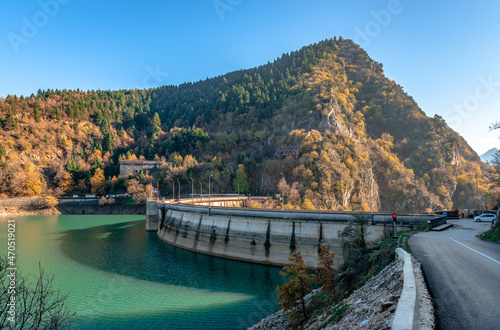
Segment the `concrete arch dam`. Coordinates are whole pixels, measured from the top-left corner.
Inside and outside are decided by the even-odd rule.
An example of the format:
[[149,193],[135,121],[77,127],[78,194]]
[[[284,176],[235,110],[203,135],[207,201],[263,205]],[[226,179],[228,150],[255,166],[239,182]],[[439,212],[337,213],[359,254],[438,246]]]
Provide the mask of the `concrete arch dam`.
[[[293,252],[300,251],[306,265],[314,268],[319,266],[317,258],[319,243],[330,245],[335,255],[336,264],[342,263],[341,242],[339,235],[354,219],[355,214],[343,213],[271,210],[267,209],[208,207],[195,205],[148,202],[147,209],[147,230],[156,230],[158,238],[167,243],[185,249],[210,255],[244,261],[281,266],[291,264],[289,260]],[[393,233],[393,222],[390,214],[374,214],[367,228],[367,242],[376,242],[386,235]],[[429,220],[436,226],[446,220],[433,215],[398,215],[397,230],[413,230]]]

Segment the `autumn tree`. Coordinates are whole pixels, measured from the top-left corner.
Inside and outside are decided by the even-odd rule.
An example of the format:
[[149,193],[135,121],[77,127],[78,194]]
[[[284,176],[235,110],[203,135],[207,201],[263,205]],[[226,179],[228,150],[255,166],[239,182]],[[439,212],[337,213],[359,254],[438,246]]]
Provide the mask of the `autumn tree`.
[[116,200],[113,198],[107,198],[104,196],[100,198],[98,202],[99,205],[111,205],[115,204]]
[[279,306],[286,311],[291,310],[290,317],[291,325],[297,326],[303,323],[303,321],[307,319],[307,315],[305,297],[310,291],[310,286],[312,285],[313,281],[312,275],[309,275],[303,259],[300,252],[294,252],[289,260],[295,264],[284,267],[280,274],[288,278],[288,282],[277,288],[278,292],[278,297],[280,301]]
[[183,165],[186,169],[193,167],[193,166],[197,165],[197,162],[195,158],[191,155],[187,155],[185,158],[184,156]]
[[70,173],[65,170],[63,166],[60,166],[54,178],[54,179],[57,183],[58,187],[61,188],[62,192],[64,193],[72,190],[74,186],[74,181]]
[[59,203],[58,199],[52,196],[46,196],[44,200],[44,206],[47,208],[51,208],[58,205]]
[[290,188],[285,178],[283,177],[279,180],[278,184],[278,188],[280,192],[282,200],[281,203],[284,204],[285,204],[285,195],[289,192]]
[[278,188],[281,194],[285,195],[289,192],[290,188],[290,187],[287,182],[285,178],[283,177],[279,180],[278,184]]
[[335,275],[336,271],[334,265],[334,253],[330,252],[330,247],[323,244],[319,246],[318,260],[320,261],[321,267],[317,269],[314,275],[314,281],[322,285],[323,285],[323,290],[328,293],[334,295],[335,293]]
[[97,168],[94,174],[91,178],[90,180],[91,188],[92,193],[98,195],[102,195],[104,191],[104,187],[105,179],[103,170],[99,168]]
[[149,183],[145,185],[145,191],[147,195],[152,197],[153,195],[152,191],[155,190],[156,190],[151,183]]
[[182,156],[177,153],[172,153],[169,158],[173,163],[175,167],[178,167],[182,165],[184,161]]
[[26,174],[26,185],[27,189],[25,191],[26,195],[31,196],[36,196],[41,194],[43,187],[42,177],[41,177],[40,173],[36,170],[35,166],[31,161],[27,161],[24,166],[24,170]]
[[305,197],[302,203],[301,208],[304,210],[315,210],[315,208],[310,199],[306,198]]
[[299,206],[301,203],[301,198],[299,190],[299,183],[295,181],[289,189],[289,193],[287,197],[287,202],[294,206]]
[[128,180],[126,184],[127,188],[127,192],[132,195],[133,199],[138,203],[144,203],[147,199],[148,194],[144,185],[140,183],[137,179],[130,179],[132,180]]

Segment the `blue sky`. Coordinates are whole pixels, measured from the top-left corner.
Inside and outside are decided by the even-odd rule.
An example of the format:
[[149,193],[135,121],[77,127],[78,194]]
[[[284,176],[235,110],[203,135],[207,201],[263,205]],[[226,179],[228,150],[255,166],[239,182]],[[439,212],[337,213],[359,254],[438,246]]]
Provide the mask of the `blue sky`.
[[480,154],[493,147],[500,148],[499,131],[489,132],[488,128],[494,121],[500,121],[500,1],[426,1],[422,0],[350,1],[319,0],[305,1],[218,0],[196,1],[132,1],[56,0],[24,1],[4,0],[0,5],[2,16],[0,23],[0,97],[12,94],[28,96],[40,89],[80,89],[84,90],[145,88],[200,80],[244,68],[250,68],[272,61],[284,53],[299,49],[303,46],[336,36],[352,39],[363,47],[374,60],[383,63],[386,75],[403,87],[429,116],[440,115]]

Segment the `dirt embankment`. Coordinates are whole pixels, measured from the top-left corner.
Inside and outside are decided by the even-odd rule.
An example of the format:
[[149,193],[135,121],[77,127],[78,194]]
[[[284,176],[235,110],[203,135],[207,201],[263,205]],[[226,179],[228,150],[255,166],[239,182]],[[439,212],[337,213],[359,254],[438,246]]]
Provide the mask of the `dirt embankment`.
[[0,207],[0,216],[15,216],[36,215],[54,215],[61,214],[61,213],[58,209],[54,207],[50,208],[31,210],[27,209],[18,207]]
[[29,215],[46,215],[69,214],[146,214],[146,209],[145,205],[126,205],[120,201],[113,204],[109,204],[99,205],[98,200],[80,200],[76,201],[66,200],[59,200],[59,204],[55,206],[47,207],[40,198],[0,198],[0,216],[9,216],[16,215],[20,216]]
[[[306,329],[391,329],[393,317],[402,291],[403,284],[402,261],[396,261],[388,266],[364,285],[338,304],[330,306],[325,309],[319,310],[313,307],[321,294],[318,289],[308,296],[309,314],[317,315],[302,327]],[[417,287],[417,294],[419,302],[419,317],[420,329],[431,329],[435,328],[434,312],[431,299],[426,287],[419,263],[413,260]],[[289,322],[288,312],[280,311],[264,319],[249,329],[255,330],[259,329],[286,329]]]

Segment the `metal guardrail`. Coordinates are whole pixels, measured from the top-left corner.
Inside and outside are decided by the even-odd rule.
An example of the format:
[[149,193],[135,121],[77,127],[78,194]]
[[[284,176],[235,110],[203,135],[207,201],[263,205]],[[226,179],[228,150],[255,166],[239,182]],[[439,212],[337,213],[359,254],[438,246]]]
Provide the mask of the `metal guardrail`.
[[[342,212],[298,211],[284,211],[273,209],[232,208],[226,207],[214,207],[189,205],[178,203],[164,203],[164,208],[185,212],[201,214],[225,216],[232,216],[252,218],[272,219],[276,219],[294,221],[323,221],[346,222],[354,220],[356,216],[364,216],[368,217],[371,224],[393,224],[392,217],[392,213],[376,213],[372,214],[366,213]],[[400,214],[398,217],[397,225],[418,225],[429,220],[433,222],[443,217],[432,214]]]

